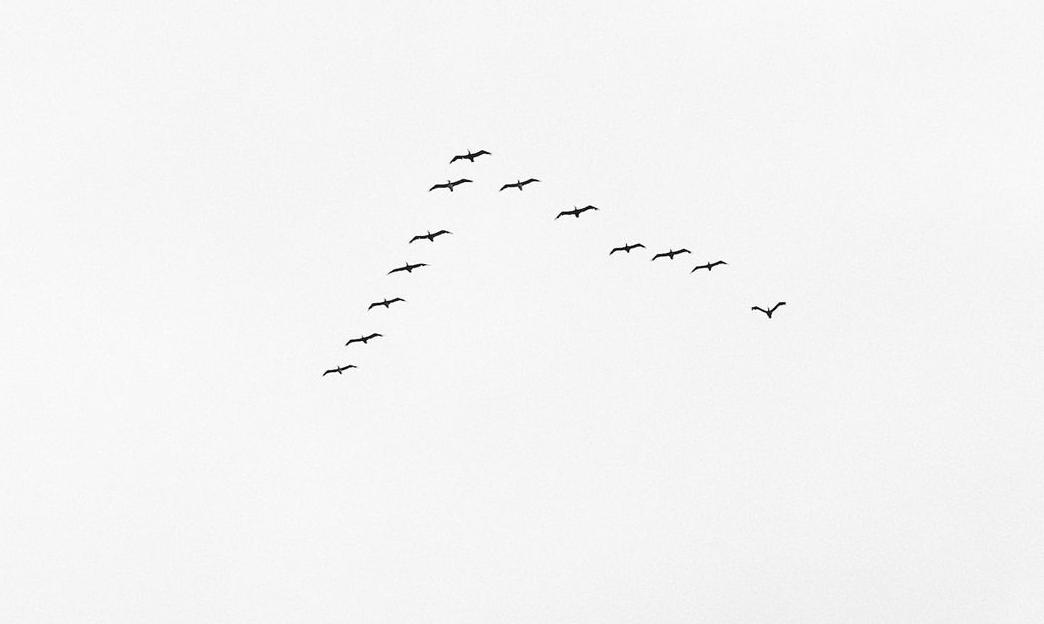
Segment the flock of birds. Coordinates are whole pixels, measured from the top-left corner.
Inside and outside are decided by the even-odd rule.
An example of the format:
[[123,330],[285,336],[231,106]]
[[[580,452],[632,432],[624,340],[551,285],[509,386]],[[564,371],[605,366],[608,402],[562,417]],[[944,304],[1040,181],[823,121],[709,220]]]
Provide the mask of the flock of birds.
[[[466,177],[432,185],[428,192],[443,189],[453,192],[456,186],[474,182]],[[436,232],[427,231],[426,234],[412,236],[409,242],[411,244],[419,240],[427,240],[433,243],[439,236],[452,235],[450,231],[443,229]],[[574,206],[572,210],[561,211],[555,216],[556,220],[563,216],[572,216],[577,219],[587,211],[598,211],[597,207],[590,205],[579,208]],[[480,156],[492,154],[484,149],[472,153],[469,148],[466,154],[456,155],[450,160],[450,165],[459,160],[467,160],[472,163]],[[691,254],[690,250],[683,248],[656,253],[651,257],[652,262],[662,257],[671,260],[682,254]],[[522,191],[526,185],[541,182],[536,177],[501,185],[500,192],[512,187]],[[406,263],[402,266],[391,269],[389,275],[400,272],[412,273],[416,269],[429,265],[425,263]],[[357,343],[364,344],[383,335],[375,332],[347,340],[345,347]],[[406,301],[400,297],[369,303],[368,310],[378,307],[390,308],[392,304]],[[632,250],[646,247],[640,243],[627,243],[621,246],[611,249],[610,256],[617,252],[623,252],[630,254]],[[763,312],[770,320],[774,312],[787,302],[781,301],[766,309],[759,306],[753,306],[750,310]],[[709,272],[716,266],[727,265],[724,260],[719,260],[695,266],[690,273],[705,269]],[[341,374],[348,369],[359,368],[353,364],[348,364],[323,371],[322,377],[334,373]]]

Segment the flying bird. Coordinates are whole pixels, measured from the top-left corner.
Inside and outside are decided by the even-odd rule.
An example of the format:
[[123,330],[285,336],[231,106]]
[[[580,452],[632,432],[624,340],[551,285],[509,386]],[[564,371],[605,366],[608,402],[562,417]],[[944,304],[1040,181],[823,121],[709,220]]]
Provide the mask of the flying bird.
[[481,150],[472,154],[469,147],[467,155],[456,155],[451,159],[450,164],[458,160],[465,159],[469,160],[470,162],[474,162],[475,158],[476,158],[482,155],[491,155],[491,153],[485,150]]
[[426,239],[433,243],[436,237],[446,234],[451,234],[453,233],[443,229],[437,232],[433,233],[429,230],[426,235],[417,235],[411,238],[409,242],[410,243],[420,239]]
[[429,192],[436,189],[441,188],[445,188],[452,192],[457,185],[464,183],[470,183],[473,181],[469,179],[460,179],[456,181],[447,180],[447,182],[442,184],[436,184],[432,186],[429,190]]
[[531,178],[524,181],[516,181],[516,183],[512,183],[503,185],[499,190],[502,191],[508,188],[513,187],[518,188],[518,190],[522,191],[524,186],[534,182],[540,182],[540,180],[533,178]]
[[625,244],[624,246],[618,247],[612,249],[609,256],[618,251],[623,251],[629,254],[632,249],[637,248],[646,248],[643,244],[637,243],[639,244]]
[[684,253],[692,253],[688,250],[683,248],[684,249],[674,250],[672,249],[667,252],[658,253],[654,255],[652,259],[653,261],[661,257],[667,257],[672,260],[673,260],[676,255]]
[[719,260],[714,262],[694,267],[690,273],[694,273],[696,271],[700,269],[706,269],[710,272],[715,266],[728,264],[724,261]]
[[405,271],[411,274],[413,269],[429,265],[422,263],[411,264],[407,262],[404,266],[393,269],[388,272],[389,275],[396,272]]
[[575,205],[573,210],[560,212],[555,218],[555,221],[562,216],[567,215],[571,215],[579,219],[580,214],[586,211],[591,210],[598,210],[598,208],[592,205],[588,205],[583,208],[578,208],[577,209]]
[[383,335],[379,333],[372,333],[366,336],[362,336],[358,338],[354,338],[345,343],[345,346],[348,346],[353,343],[360,342],[364,344],[368,344],[368,341],[376,337],[383,337]]
[[786,305],[786,302],[781,301],[774,305],[774,306],[767,310],[757,306],[751,308],[752,311],[759,311],[764,313],[771,319],[772,315],[775,310],[781,306]]
[[371,303],[368,307],[368,310],[378,306],[384,306],[387,310],[393,302],[405,302],[405,300],[399,297],[388,300],[386,297],[383,301]]
[[326,376],[327,374],[334,373],[343,374],[342,371],[354,368],[359,368],[355,365],[350,364],[348,365],[339,367],[331,369],[325,371],[322,376]]

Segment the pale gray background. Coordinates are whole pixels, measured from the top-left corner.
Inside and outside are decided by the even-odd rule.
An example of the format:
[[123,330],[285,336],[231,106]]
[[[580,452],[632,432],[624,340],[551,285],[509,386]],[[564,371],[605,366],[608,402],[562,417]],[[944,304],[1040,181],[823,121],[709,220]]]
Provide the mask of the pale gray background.
[[[1025,622],[1044,620],[1044,417],[1041,253],[1044,176],[1041,8],[1038,2],[495,3],[491,2],[8,2],[0,6],[0,413],[0,622],[544,623]],[[673,262],[607,255],[609,247],[636,239],[657,250],[685,245],[696,253]],[[450,196],[426,188],[458,173],[477,181]],[[588,202],[603,211],[556,223],[555,212]],[[408,246],[410,235],[444,226],[456,235]],[[495,152],[472,165],[447,160],[468,147]],[[499,184],[532,174],[544,183],[497,194]],[[433,265],[412,275],[383,274],[406,259]],[[367,302],[402,295],[406,305],[367,313]],[[346,350],[344,340],[371,330],[388,337]],[[788,300],[771,322],[748,307]],[[689,276],[692,264],[719,258],[730,266]],[[320,379],[323,369],[352,361],[361,369]]]

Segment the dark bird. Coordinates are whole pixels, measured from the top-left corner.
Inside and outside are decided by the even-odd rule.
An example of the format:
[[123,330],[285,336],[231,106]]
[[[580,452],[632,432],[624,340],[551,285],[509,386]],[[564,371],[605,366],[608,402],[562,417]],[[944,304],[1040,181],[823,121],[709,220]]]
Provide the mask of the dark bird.
[[673,260],[676,255],[684,253],[692,253],[688,250],[683,248],[678,250],[670,250],[666,252],[659,253],[654,255],[652,259],[653,261],[660,257],[667,257],[672,260]]
[[379,333],[372,333],[366,336],[362,336],[358,338],[354,338],[345,343],[345,346],[348,346],[353,343],[360,342],[366,345],[368,341],[376,337],[383,337],[383,335]]
[[447,182],[443,184],[436,184],[432,186],[429,190],[429,192],[436,189],[441,188],[445,188],[452,192],[457,185],[464,183],[470,183],[473,181],[469,179],[460,179],[456,181],[447,180]]
[[728,264],[724,261],[719,260],[714,262],[694,267],[690,273],[694,273],[696,271],[700,269],[706,269],[710,272],[715,266]]
[[386,297],[383,301],[371,303],[368,307],[368,310],[373,308],[377,306],[384,306],[387,310],[393,302],[405,302],[405,300],[399,297],[388,300]]
[[764,313],[771,319],[773,312],[778,308],[786,304],[786,302],[781,301],[776,304],[771,308],[767,310],[757,306],[751,308],[752,311],[760,311]]
[[598,208],[592,205],[588,205],[583,208],[578,208],[577,209],[575,205],[573,210],[560,212],[555,218],[556,220],[562,216],[567,215],[571,215],[579,219],[580,214],[586,211],[591,210],[598,210]]
[[624,246],[618,247],[612,249],[609,256],[618,251],[623,251],[629,254],[630,251],[635,248],[646,248],[643,244],[637,243],[639,244],[625,244]]
[[327,374],[334,373],[342,374],[342,371],[358,367],[355,365],[350,364],[348,365],[339,367],[331,369],[325,371],[322,376],[326,376]]
[[535,182],[540,182],[540,180],[533,178],[531,178],[524,181],[516,181],[516,183],[512,183],[503,185],[500,190],[501,192],[507,188],[514,187],[521,191],[525,185]]
[[451,234],[453,233],[443,229],[437,232],[433,233],[429,230],[426,235],[417,235],[411,238],[409,242],[410,243],[420,239],[426,239],[433,243],[436,237],[446,234]]
[[491,155],[491,153],[485,150],[481,150],[472,154],[469,147],[467,155],[456,155],[451,159],[450,164],[458,160],[465,159],[469,160],[470,162],[474,162],[475,158],[476,158],[482,155]]
[[389,275],[396,272],[405,271],[412,274],[412,270],[419,267],[428,266],[427,264],[423,263],[411,264],[407,262],[404,266],[393,269],[388,272]]

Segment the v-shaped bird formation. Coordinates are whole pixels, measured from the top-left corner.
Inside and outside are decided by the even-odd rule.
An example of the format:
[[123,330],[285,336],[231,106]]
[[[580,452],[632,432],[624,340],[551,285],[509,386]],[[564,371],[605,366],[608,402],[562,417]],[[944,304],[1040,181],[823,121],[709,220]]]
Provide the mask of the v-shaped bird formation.
[[[481,156],[492,155],[492,153],[483,149],[473,152],[468,148],[465,154],[454,155],[448,163],[452,164],[464,160],[473,163]],[[557,220],[564,216],[572,216],[575,220],[589,211],[598,211],[597,206],[587,205],[581,208],[573,206],[573,209],[560,211],[553,220]],[[434,232],[427,230],[425,234],[413,235],[408,244],[424,239],[433,244],[438,237],[453,234],[445,228]],[[452,192],[458,185],[474,183],[471,179],[461,178],[432,185],[428,190],[445,189]],[[656,253],[651,258],[652,262],[662,257],[672,261],[679,255],[693,253],[687,248],[672,249]],[[402,273],[412,274],[415,269],[430,266],[425,262],[411,263],[407,261],[404,265],[391,269],[387,274]],[[347,340],[346,347],[356,344],[366,345],[375,338],[384,337],[382,333],[372,332]],[[619,252],[630,255],[633,250],[647,248],[641,243],[625,243],[610,249],[609,256]],[[515,187],[520,192],[529,184],[540,182],[540,179],[530,177],[524,180],[518,179],[513,183],[507,183],[500,186],[499,191]],[[367,310],[381,307],[388,309],[395,303],[407,301],[401,297],[387,298],[369,304]],[[729,264],[723,260],[715,260],[693,267],[689,274],[705,269],[709,273],[715,267]],[[781,301],[766,309],[759,306],[753,306],[750,310],[764,313],[769,320],[779,307],[787,304]],[[353,363],[324,370],[322,377],[334,373],[341,375],[344,371],[359,367]]]

